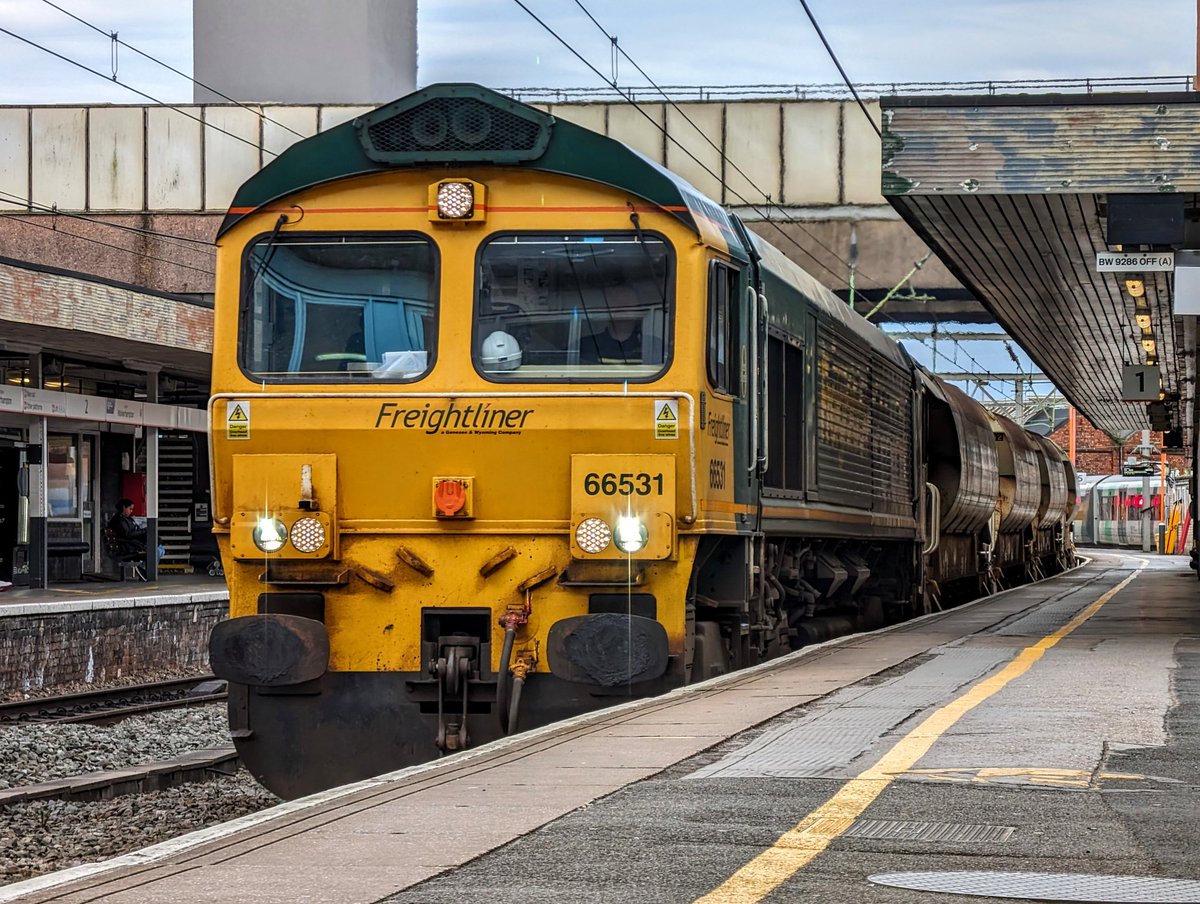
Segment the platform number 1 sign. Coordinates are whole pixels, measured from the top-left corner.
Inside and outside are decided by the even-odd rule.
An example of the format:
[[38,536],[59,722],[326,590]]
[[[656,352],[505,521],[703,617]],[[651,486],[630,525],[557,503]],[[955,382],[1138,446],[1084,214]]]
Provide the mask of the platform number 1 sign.
[[1159,399],[1161,388],[1161,371],[1158,365],[1126,365],[1122,371],[1122,400],[1129,401],[1153,401]]

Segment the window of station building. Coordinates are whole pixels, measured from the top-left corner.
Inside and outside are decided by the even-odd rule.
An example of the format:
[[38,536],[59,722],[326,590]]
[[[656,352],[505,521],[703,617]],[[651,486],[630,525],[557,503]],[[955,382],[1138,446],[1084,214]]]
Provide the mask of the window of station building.
[[295,234],[259,237],[246,251],[243,272],[241,351],[243,369],[255,380],[300,382],[409,381],[421,378],[432,366],[436,343],[437,297],[436,249],[430,238],[416,234],[374,235]]
[[477,295],[472,344],[474,368],[487,380],[497,382],[646,382],[659,376],[670,362],[673,309],[674,258],[672,248],[663,237],[643,231],[580,233],[524,233],[495,236],[481,247],[478,258]]
[[52,434],[47,437],[47,467],[46,472],[48,513],[50,517],[75,518],[80,517],[79,500],[79,467],[77,443],[75,435],[56,435]]
[[740,271],[720,262],[713,261],[709,267],[709,288],[707,344],[707,365],[709,381],[716,391],[736,397],[743,395],[741,364],[742,335]]
[[768,460],[764,482],[766,487],[798,492],[803,489],[804,351],[801,342],[793,337],[773,333],[768,336],[767,351],[767,438]]

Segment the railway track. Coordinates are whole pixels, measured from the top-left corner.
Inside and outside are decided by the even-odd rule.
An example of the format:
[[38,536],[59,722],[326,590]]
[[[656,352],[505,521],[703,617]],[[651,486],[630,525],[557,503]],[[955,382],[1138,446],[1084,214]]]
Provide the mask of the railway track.
[[240,765],[237,753],[232,746],[196,750],[170,759],[137,764],[123,768],[63,777],[35,784],[0,789],[0,807],[37,800],[53,799],[68,800],[105,800],[124,795],[148,793],[234,774]]
[[202,704],[226,699],[225,683],[210,675],[193,677],[31,699],[0,704],[0,729],[7,724],[51,723],[69,723],[111,724],[131,716],[163,709]]

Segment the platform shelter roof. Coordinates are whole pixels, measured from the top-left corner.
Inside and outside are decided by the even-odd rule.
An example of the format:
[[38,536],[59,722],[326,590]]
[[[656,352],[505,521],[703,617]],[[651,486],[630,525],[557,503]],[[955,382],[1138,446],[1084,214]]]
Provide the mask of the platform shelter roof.
[[[1026,351],[1071,402],[1105,433],[1123,436],[1150,426],[1146,402],[1125,401],[1122,379],[1124,367],[1157,363],[1173,421],[1189,445],[1193,438],[1195,384],[1195,318],[1174,315],[1174,274],[1169,270],[1099,268],[1098,255],[1112,251],[1158,252],[1196,246],[1200,184],[1200,94],[1140,92],[1084,95],[1045,94],[883,98],[883,189],[885,197]],[[1148,226],[1166,227],[1168,232],[1145,231]]]

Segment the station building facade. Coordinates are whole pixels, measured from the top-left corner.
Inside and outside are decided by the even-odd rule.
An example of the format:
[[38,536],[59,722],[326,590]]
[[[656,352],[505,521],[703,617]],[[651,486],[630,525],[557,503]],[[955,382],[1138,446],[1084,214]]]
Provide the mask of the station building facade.
[[142,567],[147,574],[210,568],[217,555],[209,532],[205,405],[212,338],[212,310],[202,299],[151,292],[92,277],[10,260],[0,260],[0,580],[19,586],[44,587],[54,582],[121,577],[121,561],[105,529],[123,497],[134,500],[134,516],[147,527],[146,547],[155,552]]

